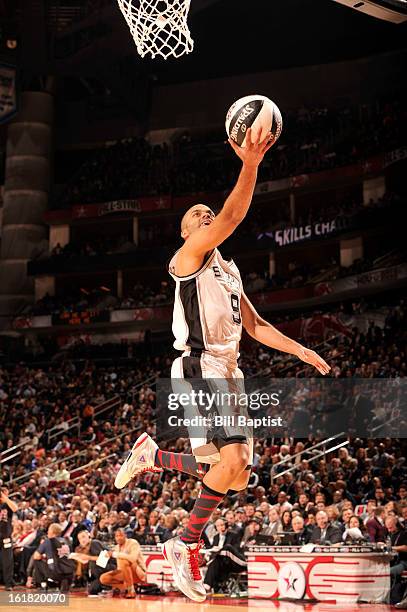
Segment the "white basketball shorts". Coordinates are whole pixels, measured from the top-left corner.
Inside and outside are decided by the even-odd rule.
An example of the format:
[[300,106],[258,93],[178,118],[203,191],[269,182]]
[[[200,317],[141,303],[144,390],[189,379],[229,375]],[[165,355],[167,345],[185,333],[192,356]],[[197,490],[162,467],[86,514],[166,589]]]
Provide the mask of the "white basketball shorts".
[[249,462],[246,469],[250,469],[252,465],[254,448],[252,427],[239,424],[239,416],[248,417],[244,383],[244,375],[235,362],[220,358],[206,352],[194,351],[188,351],[174,360],[171,371],[172,387],[174,393],[191,393],[192,389],[197,390],[201,389],[211,397],[211,404],[205,407],[190,404],[184,407],[184,417],[205,416],[208,423],[201,426],[188,427],[192,451],[197,460],[202,463],[214,464],[220,461],[220,450],[223,446],[233,443],[247,443],[249,447]]

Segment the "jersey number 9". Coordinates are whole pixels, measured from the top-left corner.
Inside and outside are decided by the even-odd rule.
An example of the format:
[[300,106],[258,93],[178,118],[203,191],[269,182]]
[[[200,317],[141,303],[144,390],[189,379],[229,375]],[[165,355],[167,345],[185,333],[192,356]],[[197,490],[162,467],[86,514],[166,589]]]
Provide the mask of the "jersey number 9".
[[241,324],[240,307],[239,300],[239,296],[236,294],[231,294],[231,305],[233,313],[232,316],[233,322],[239,325]]

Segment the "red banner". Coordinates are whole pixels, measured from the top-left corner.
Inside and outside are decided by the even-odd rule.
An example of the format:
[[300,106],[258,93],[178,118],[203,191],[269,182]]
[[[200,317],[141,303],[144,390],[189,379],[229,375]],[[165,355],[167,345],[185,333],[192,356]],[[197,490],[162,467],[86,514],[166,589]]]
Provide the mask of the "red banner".
[[[197,203],[203,203],[213,207],[220,207],[231,190],[208,193],[203,192],[175,197],[168,195],[119,200],[104,203],[75,205],[69,210],[64,209],[45,212],[45,220],[49,223],[69,223],[71,219],[90,218],[95,218],[109,214],[121,212],[139,213],[164,209],[185,209]],[[342,167],[309,174],[305,174],[278,180],[265,181],[257,184],[255,194],[258,195],[311,186],[316,188],[332,181],[359,177],[380,172],[387,166],[407,157],[407,148],[402,148],[391,152],[373,157],[365,161]]]
[[333,331],[344,334],[351,337],[351,329],[342,323],[337,315],[317,315],[304,319],[297,319],[283,323],[277,324],[276,327],[284,334],[293,338],[301,338],[307,341],[322,341],[329,333]]

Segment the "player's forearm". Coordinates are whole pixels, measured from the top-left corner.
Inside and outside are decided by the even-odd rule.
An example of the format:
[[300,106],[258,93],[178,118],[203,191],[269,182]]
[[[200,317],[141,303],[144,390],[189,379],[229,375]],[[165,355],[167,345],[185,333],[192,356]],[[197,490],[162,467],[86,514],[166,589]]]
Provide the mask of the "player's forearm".
[[232,220],[234,223],[239,224],[244,218],[247,213],[251,203],[257,179],[257,166],[244,164],[243,165],[236,184],[234,188],[225,202],[221,212],[219,214]]
[[5,497],[4,502],[9,507],[12,512],[16,512],[18,509],[18,505],[8,497]]
[[257,341],[278,351],[289,353],[294,355],[298,355],[299,351],[303,348],[302,345],[283,334],[270,324],[264,321],[255,325],[254,332],[254,336]]

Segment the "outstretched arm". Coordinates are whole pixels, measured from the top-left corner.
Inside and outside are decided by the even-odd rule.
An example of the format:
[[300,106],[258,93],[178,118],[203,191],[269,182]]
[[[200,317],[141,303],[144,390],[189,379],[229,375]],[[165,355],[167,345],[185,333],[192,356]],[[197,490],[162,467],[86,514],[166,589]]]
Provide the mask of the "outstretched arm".
[[323,375],[327,374],[331,368],[315,351],[306,348],[299,343],[289,338],[280,332],[268,322],[261,318],[250,301],[244,293],[241,300],[242,324],[249,335],[259,342],[277,350],[295,355],[302,361],[315,367]]
[[201,228],[192,234],[185,242],[179,252],[179,256],[201,257],[214,248],[218,246],[233,233],[236,228],[243,220],[250,206],[257,178],[257,170],[265,154],[274,143],[274,139],[270,136],[261,142],[251,143],[251,128],[248,128],[244,148],[240,147],[233,141],[229,139],[230,144],[243,163],[236,185],[226,200],[222,209],[209,226]]
[[1,503],[5,503],[10,509],[13,513],[17,511],[18,509],[18,505],[12,500],[8,497],[4,491],[0,491],[0,501]]

